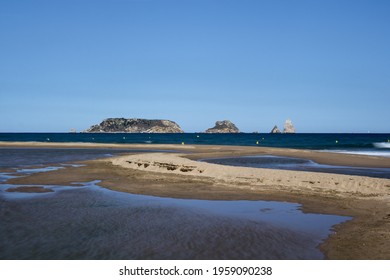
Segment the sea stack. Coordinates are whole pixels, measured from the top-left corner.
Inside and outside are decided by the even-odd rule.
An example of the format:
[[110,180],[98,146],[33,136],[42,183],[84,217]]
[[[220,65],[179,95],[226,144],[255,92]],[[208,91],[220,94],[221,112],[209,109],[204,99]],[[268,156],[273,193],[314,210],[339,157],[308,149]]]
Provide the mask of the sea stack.
[[214,127],[208,129],[204,132],[209,133],[239,133],[239,129],[237,128],[235,124],[228,120],[224,120],[222,121],[218,121],[216,122]]
[[154,120],[133,118],[129,119],[121,118],[109,118],[104,120],[99,124],[91,126],[91,127],[83,132],[90,133],[95,133],[99,132],[106,133],[162,133],[183,133],[183,131],[178,124],[172,121],[168,120]]
[[281,133],[281,132],[277,126],[276,124],[271,131],[270,133]]
[[291,120],[289,119],[288,119],[285,121],[283,133],[295,133],[295,127],[293,125]]

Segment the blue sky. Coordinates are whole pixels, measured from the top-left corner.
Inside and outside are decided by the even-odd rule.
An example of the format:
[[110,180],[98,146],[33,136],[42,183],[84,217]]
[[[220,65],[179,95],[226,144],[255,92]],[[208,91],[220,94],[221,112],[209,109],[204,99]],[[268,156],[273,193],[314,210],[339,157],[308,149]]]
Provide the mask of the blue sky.
[[275,124],[282,127],[285,119],[291,118],[299,132],[390,132],[390,1],[300,0],[116,0],[24,0],[4,1],[0,2],[0,132],[67,132],[72,128],[82,130],[109,117],[131,117],[175,120],[186,132],[203,131],[217,120],[230,119],[244,132],[269,132]]

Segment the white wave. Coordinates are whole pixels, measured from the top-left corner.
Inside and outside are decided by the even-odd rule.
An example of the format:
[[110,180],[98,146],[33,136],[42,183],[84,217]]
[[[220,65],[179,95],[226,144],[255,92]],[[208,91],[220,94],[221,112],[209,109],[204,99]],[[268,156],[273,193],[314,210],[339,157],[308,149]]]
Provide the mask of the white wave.
[[376,142],[378,143],[373,143],[374,147],[377,148],[381,148],[390,149],[390,142]]
[[362,155],[375,156],[386,157],[390,157],[390,151],[370,151],[352,150],[322,150],[322,152],[330,152],[334,153],[351,154]]

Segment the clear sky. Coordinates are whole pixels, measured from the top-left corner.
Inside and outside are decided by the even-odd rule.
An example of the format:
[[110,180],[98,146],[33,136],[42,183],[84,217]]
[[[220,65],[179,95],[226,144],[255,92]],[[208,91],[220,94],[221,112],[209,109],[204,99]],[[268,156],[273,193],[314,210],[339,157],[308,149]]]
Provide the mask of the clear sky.
[[216,120],[230,119],[244,132],[269,132],[276,123],[281,128],[286,118],[290,118],[299,132],[390,132],[390,1],[329,0],[129,0],[15,0],[0,2],[0,132],[67,132],[72,128],[82,130],[109,117],[165,119],[175,120],[186,132],[202,131],[213,126]]

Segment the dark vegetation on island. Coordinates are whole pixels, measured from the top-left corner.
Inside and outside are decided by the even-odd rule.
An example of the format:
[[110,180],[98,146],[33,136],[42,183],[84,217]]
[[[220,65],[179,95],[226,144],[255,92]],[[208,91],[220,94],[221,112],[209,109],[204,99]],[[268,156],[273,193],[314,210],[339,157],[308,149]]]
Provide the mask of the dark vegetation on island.
[[[109,118],[104,120],[99,124],[92,125],[90,128],[84,131],[86,133],[126,133],[184,133],[183,129],[175,122],[170,120],[152,119],[148,119],[132,118],[128,119],[124,118]],[[204,133],[240,133],[240,131],[236,125],[229,120],[216,121],[214,127],[206,129]],[[295,133],[295,129],[291,121],[292,120],[286,120],[284,127],[283,133]],[[270,133],[281,133],[276,124]]]

